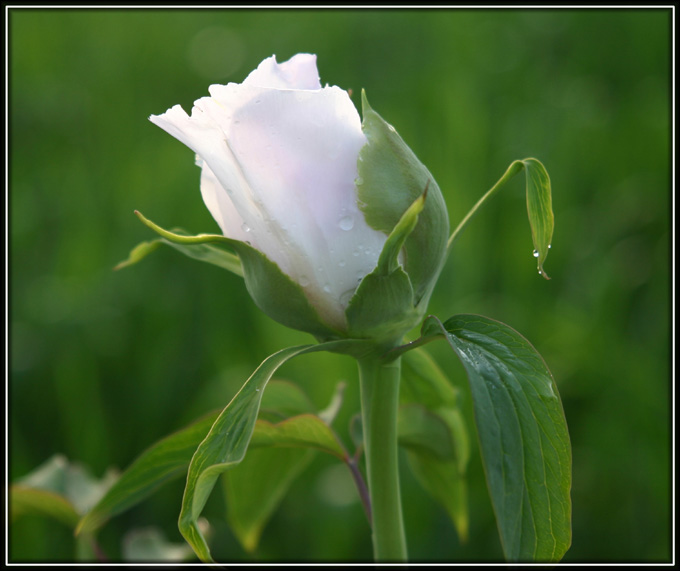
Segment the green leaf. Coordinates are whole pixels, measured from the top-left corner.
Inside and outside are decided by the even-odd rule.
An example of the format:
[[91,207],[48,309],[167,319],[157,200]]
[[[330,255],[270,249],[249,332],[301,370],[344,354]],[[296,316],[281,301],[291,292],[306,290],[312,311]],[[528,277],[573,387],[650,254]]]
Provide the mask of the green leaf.
[[268,357],[255,371],[219,416],[194,454],[189,467],[179,522],[180,531],[202,561],[212,562],[209,547],[198,526],[197,521],[219,475],[243,460],[254,430],[263,392],[270,378],[280,366],[290,359],[298,355],[319,351],[345,349],[348,345],[347,340],[313,345],[298,346],[282,350]]
[[[346,461],[346,452],[335,434],[321,418],[311,413],[313,408],[308,398],[296,385],[279,381],[271,381],[263,395],[260,412],[246,456],[240,464],[223,474],[222,479],[227,496],[227,513],[230,526],[245,550],[251,552],[257,547],[263,528],[297,476],[305,469],[313,457],[313,451],[320,450]],[[338,407],[341,396],[341,390],[333,397],[328,417],[333,418],[333,409]],[[264,418],[278,418],[280,422],[270,422]],[[280,421],[282,414],[288,413],[285,419]]]
[[437,501],[441,504],[452,521],[455,527],[461,542],[467,542],[469,534],[469,517],[467,501],[467,485],[464,475],[460,473],[455,460],[446,460],[431,454],[424,450],[407,450],[407,456],[411,470],[424,489]]
[[245,550],[251,553],[257,547],[263,528],[297,476],[306,468],[314,455],[313,450],[296,448],[253,448],[257,432],[256,428],[251,447],[242,462],[224,474],[222,480],[227,501],[227,519],[232,530]]
[[534,158],[529,158],[522,161],[526,171],[526,197],[528,214],[539,272],[544,278],[549,279],[543,268],[543,264],[547,256],[551,244],[554,226],[554,217],[552,209],[551,186],[549,175],[541,162]]
[[447,248],[450,249],[454,241],[479,209],[489,198],[497,193],[500,188],[516,174],[523,170],[526,170],[526,196],[528,216],[531,229],[534,248],[534,255],[537,259],[539,274],[546,279],[550,279],[544,270],[543,265],[550,248],[554,226],[554,218],[552,209],[551,186],[550,179],[542,163],[533,157],[514,161],[495,185],[483,195],[458,225],[449,238]]
[[186,469],[195,450],[208,432],[217,417],[217,412],[208,415],[187,427],[159,441],[139,456],[108,491],[80,522],[75,533],[85,533],[92,532],[101,527],[108,519],[140,502],[151,494],[163,483],[182,474]]
[[402,360],[402,380],[400,397],[401,405],[399,421],[401,447],[406,448],[410,467],[416,478],[427,492],[442,505],[454,524],[461,541],[466,541],[468,536],[469,519],[465,476],[470,450],[468,434],[460,408],[458,389],[454,387],[428,353],[420,348],[405,353]]
[[309,414],[292,417],[275,424],[262,420],[257,420],[250,444],[250,448],[276,446],[312,448],[331,454],[344,461],[347,455],[342,445],[331,428],[317,416]]
[[531,344],[511,327],[485,317],[473,315],[456,315],[443,324],[431,316],[423,325],[423,338],[443,334],[462,362],[469,378],[484,468],[506,560],[554,562],[561,559],[571,543],[571,447],[562,405],[555,382],[541,357]]

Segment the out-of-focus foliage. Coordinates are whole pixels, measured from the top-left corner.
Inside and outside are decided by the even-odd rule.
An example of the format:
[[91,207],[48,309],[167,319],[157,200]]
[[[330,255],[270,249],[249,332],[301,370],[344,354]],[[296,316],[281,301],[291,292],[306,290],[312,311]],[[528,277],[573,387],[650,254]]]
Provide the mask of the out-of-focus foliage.
[[[163,248],[142,263],[118,272],[111,271],[138,242],[154,238],[132,213],[137,208],[165,227],[179,226],[196,233],[218,231],[199,196],[199,172],[189,151],[146,120],[179,101],[186,109],[214,83],[239,82],[264,58],[275,52],[280,62],[301,51],[316,53],[322,81],[353,89],[355,103],[364,87],[374,108],[396,128],[442,187],[453,227],[514,159],[535,156],[544,163],[552,179],[555,233],[546,266],[551,282],[537,276],[521,179],[512,182],[478,214],[455,244],[429,308],[443,319],[455,313],[480,313],[512,325],[535,345],[552,371],[562,396],[573,445],[573,544],[563,561],[665,561],[670,557],[670,204],[671,11],[667,10],[59,10],[13,9],[9,10],[9,440],[10,480],[18,479],[57,453],[85,465],[99,478],[112,466],[124,468],[151,443],[228,401],[262,359],[282,347],[312,341],[308,335],[287,330],[262,315],[248,298],[240,278]],[[328,455],[318,455],[263,531],[261,544],[252,556],[245,553],[225,524],[224,501],[217,492],[207,505],[216,560],[371,560],[370,532],[347,469]],[[477,450],[474,445],[469,469],[470,541],[461,545],[446,513],[421,489],[404,464],[401,483],[410,556],[413,561],[500,560],[502,554]],[[349,420],[358,409],[358,381],[352,359],[317,353],[284,365],[278,374],[301,385],[319,409],[329,401],[339,379],[348,381],[344,403],[334,424],[349,443]],[[182,542],[177,527],[183,481],[167,484],[157,495],[107,523],[98,539],[111,560],[120,560],[126,531],[158,525],[169,542]],[[11,526],[10,561],[71,561],[75,550],[69,530],[55,521],[25,516]],[[427,347],[460,388],[471,432],[472,411],[462,369],[443,342]]]

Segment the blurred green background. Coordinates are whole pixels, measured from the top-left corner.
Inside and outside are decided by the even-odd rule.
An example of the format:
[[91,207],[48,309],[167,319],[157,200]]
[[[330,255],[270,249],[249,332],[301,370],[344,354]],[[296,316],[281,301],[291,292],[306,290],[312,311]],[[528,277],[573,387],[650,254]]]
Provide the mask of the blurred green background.
[[[261,359],[282,347],[312,341],[307,335],[286,330],[258,312],[239,278],[165,248],[131,269],[111,271],[136,243],[153,237],[132,213],[135,208],[165,227],[180,226],[194,233],[218,230],[201,200],[192,152],[146,120],[179,102],[187,111],[212,83],[240,82],[263,59],[275,53],[280,62],[299,52],[316,53],[322,82],[352,89],[355,102],[364,87],[374,108],[394,126],[439,181],[454,226],[515,159],[537,156],[551,173],[556,228],[545,281],[537,275],[525,207],[524,182],[519,176],[480,212],[456,244],[432,299],[431,312],[445,319],[456,313],[479,313],[510,324],[533,342],[549,364],[561,392],[573,444],[573,543],[565,562],[666,561],[671,557],[670,428],[671,14],[670,10],[140,10],[65,10],[11,9],[9,13],[9,476],[14,481],[59,452],[101,477],[109,466],[125,467],[150,444],[209,410],[224,406]],[[369,528],[344,470],[330,457],[319,456],[293,487],[265,530],[258,552],[247,556],[223,522],[220,493],[213,496],[205,512],[214,527],[214,556],[223,560],[314,561],[371,560]],[[461,545],[444,513],[419,487],[405,466],[401,473],[410,556],[413,561],[490,561],[503,557],[476,448],[470,466],[470,542]],[[320,408],[326,405],[339,379],[349,383],[338,427],[344,437],[348,420],[359,408],[355,363],[344,357],[320,354],[293,360],[278,375],[300,384]],[[126,530],[159,525],[170,540],[181,542],[176,523],[184,483],[177,479],[144,503],[110,521],[99,535],[104,551],[116,561]],[[70,531],[56,522],[26,516],[10,529],[10,561],[62,561],[74,558]],[[443,342],[427,346],[465,391],[462,368]],[[471,407],[464,391],[471,431]]]

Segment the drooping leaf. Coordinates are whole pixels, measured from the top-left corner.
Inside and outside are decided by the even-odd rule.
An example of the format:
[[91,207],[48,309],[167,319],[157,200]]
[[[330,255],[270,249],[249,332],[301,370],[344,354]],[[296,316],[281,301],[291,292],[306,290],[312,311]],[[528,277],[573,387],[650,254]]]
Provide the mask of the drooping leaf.
[[242,462],[223,474],[222,479],[227,498],[227,518],[232,530],[245,550],[251,553],[256,548],[263,529],[293,482],[308,465],[314,455],[314,451],[323,451],[345,460],[344,448],[328,425],[339,405],[342,391],[336,391],[326,412],[327,421],[314,414],[311,402],[297,385],[279,381],[270,381],[263,396],[260,411],[247,453]]
[[554,217],[552,209],[552,198],[550,178],[543,164],[535,158],[529,158],[522,161],[526,171],[526,198],[528,215],[539,273],[548,280],[549,278],[542,267],[551,246],[554,225]]
[[447,246],[449,251],[456,238],[471,220],[474,215],[487,200],[494,195],[515,175],[524,170],[526,175],[526,198],[528,217],[531,229],[534,251],[533,255],[537,260],[539,274],[546,279],[550,279],[543,268],[544,263],[551,245],[554,226],[554,218],[552,208],[552,195],[550,179],[545,168],[541,162],[534,158],[513,161],[504,174],[491,189],[486,192],[466,215],[453,232],[449,238]]
[[555,562],[561,559],[571,543],[571,449],[564,412],[556,385],[542,358],[531,344],[513,329],[499,322],[478,315],[456,315],[443,324],[434,318],[428,318],[423,327],[423,338],[443,335],[462,361],[469,379],[484,468],[506,560],[526,562],[530,561]]
[[179,522],[180,531],[202,561],[207,562],[212,561],[208,545],[197,524],[198,519],[218,477],[227,470],[242,461],[254,431],[263,392],[270,378],[279,367],[291,358],[301,354],[325,350],[334,351],[348,346],[348,341],[339,341],[319,344],[293,347],[282,350],[265,359],[219,416],[194,454],[190,463]]

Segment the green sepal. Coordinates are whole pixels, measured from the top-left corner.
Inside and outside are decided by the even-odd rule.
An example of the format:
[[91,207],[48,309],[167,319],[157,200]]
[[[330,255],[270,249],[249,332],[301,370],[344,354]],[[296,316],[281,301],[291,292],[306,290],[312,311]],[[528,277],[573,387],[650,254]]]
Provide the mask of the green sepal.
[[229,247],[237,253],[242,265],[247,290],[258,307],[274,320],[288,327],[310,333],[321,341],[336,339],[344,336],[342,333],[330,327],[323,322],[304,294],[303,288],[280,270],[277,264],[268,259],[263,253],[246,243],[220,235],[204,234],[193,236],[185,236],[171,232],[162,228],[136,212],[141,221],[169,242],[186,247],[204,246],[208,244],[217,244]]
[[346,311],[349,336],[355,338],[370,338],[390,344],[392,340],[401,338],[404,333],[416,325],[422,316],[418,310],[410,277],[403,269],[399,261],[400,253],[404,244],[417,226],[419,218],[426,204],[427,184],[425,191],[412,202],[394,226],[384,245],[375,269],[364,278],[351,299]]
[[[244,275],[241,262],[238,256],[223,249],[220,245],[209,243],[180,244],[163,238],[159,238],[152,241],[146,241],[139,244],[131,251],[128,258],[115,266],[113,270],[119,270],[137,263],[158,249],[161,245],[165,244],[194,259],[215,265],[231,272],[240,277]],[[173,229],[172,234],[186,236],[191,236],[181,229]]]
[[404,269],[411,281],[416,303],[426,305],[445,259],[449,225],[446,206],[440,190],[430,172],[419,160],[394,129],[371,108],[362,90],[363,123],[362,128],[368,142],[359,152],[357,188],[359,204],[369,226],[387,234],[391,233],[405,211],[428,187],[428,197],[417,226],[406,241],[404,251]]

